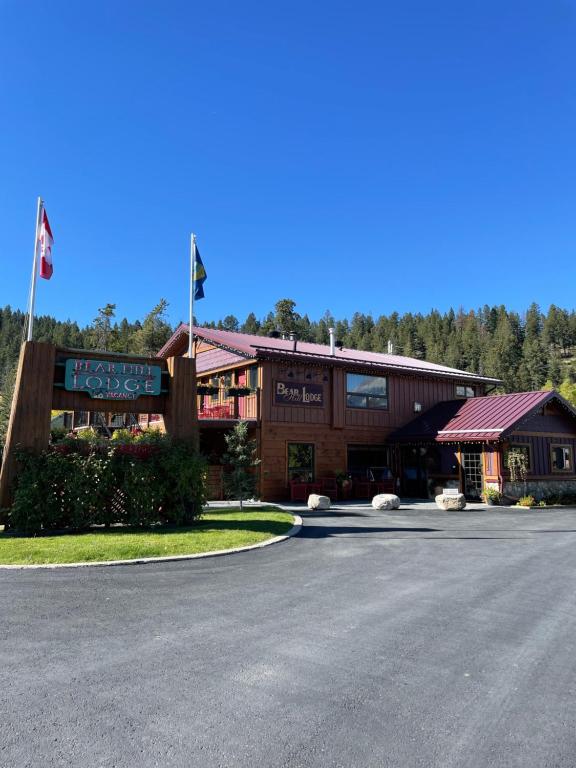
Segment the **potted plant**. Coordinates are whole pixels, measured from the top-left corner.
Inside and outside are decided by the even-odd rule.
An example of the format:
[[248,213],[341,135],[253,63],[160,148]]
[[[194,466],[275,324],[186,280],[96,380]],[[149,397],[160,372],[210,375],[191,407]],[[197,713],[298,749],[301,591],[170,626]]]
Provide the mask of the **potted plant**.
[[246,396],[252,393],[250,387],[240,386],[232,386],[228,388],[228,396],[232,397],[233,396]]
[[219,388],[216,386],[202,384],[197,386],[197,394],[200,395],[211,396],[219,394]]
[[501,495],[500,491],[496,488],[490,486],[486,486],[483,493],[486,504],[491,506],[499,503],[501,499]]

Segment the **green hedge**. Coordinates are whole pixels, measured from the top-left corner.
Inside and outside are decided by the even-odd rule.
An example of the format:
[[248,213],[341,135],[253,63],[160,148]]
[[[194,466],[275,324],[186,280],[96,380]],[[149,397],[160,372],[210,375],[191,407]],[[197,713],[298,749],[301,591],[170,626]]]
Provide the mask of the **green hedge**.
[[200,517],[205,499],[205,463],[189,443],[171,441],[168,437],[157,434],[149,440],[123,442],[119,440],[105,441],[94,439],[62,441],[41,454],[19,453],[19,468],[13,506],[7,513],[7,528],[28,533],[58,529],[83,529],[95,525],[124,524],[130,526],[145,526],[155,524],[190,525]]

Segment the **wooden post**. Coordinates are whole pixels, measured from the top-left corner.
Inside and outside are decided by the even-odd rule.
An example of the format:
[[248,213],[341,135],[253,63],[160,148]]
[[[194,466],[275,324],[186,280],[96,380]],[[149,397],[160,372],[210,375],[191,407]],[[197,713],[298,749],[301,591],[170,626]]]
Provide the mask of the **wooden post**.
[[194,358],[176,357],[171,357],[166,360],[170,378],[169,393],[166,400],[166,410],[164,416],[164,422],[167,433],[176,439],[184,439],[193,441],[197,449],[199,441],[198,437],[196,383],[196,367]]
[[0,509],[9,507],[12,501],[13,485],[15,470],[15,451],[19,448],[30,449],[36,452],[42,451],[49,446],[54,373],[56,348],[53,344],[25,341],[21,348],[16,381],[0,476]]

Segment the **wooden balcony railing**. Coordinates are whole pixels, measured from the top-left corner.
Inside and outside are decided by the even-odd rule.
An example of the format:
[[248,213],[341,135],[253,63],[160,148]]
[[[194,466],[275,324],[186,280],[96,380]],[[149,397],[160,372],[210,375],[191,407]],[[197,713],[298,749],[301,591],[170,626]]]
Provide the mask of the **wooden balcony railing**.
[[[198,394],[198,419],[203,420],[209,419],[232,420],[260,420],[260,389],[250,390],[243,388],[236,388],[218,387],[218,391],[207,394]],[[199,385],[200,392],[203,390]]]

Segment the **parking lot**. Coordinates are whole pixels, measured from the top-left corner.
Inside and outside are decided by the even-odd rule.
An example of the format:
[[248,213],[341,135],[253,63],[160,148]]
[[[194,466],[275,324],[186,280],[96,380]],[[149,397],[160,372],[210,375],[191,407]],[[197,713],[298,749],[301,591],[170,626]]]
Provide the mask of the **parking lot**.
[[402,768],[571,767],[575,765],[576,510],[532,511],[474,508],[459,513],[439,512],[430,505],[413,505],[392,513],[375,512],[366,505],[317,514],[305,512],[302,534],[288,542],[257,551],[203,560],[135,566],[29,571],[0,571],[2,591],[0,766],[198,766],[204,768],[271,766],[307,768],[387,766]]

